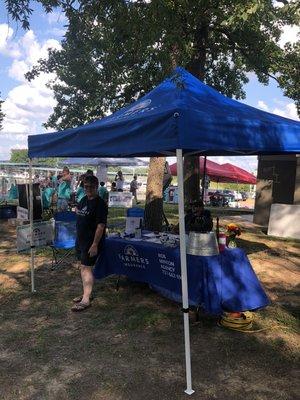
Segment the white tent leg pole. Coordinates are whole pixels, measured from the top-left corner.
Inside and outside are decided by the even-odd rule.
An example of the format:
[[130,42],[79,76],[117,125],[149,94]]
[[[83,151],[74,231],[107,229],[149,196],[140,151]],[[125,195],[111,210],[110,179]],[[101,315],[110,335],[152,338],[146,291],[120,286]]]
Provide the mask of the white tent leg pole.
[[34,273],[34,261],[35,253],[33,237],[33,178],[32,163],[32,159],[30,159],[29,162],[29,209],[30,231],[30,247],[31,245],[30,254],[30,258],[31,280],[31,292],[34,293],[36,292],[35,288]]
[[189,321],[189,311],[188,313],[189,305],[188,296],[187,273],[186,248],[185,234],[184,195],[183,168],[183,158],[181,149],[176,149],[177,163],[178,191],[179,224],[180,244],[181,279],[182,287],[182,301],[184,321],[185,352],[186,372],[186,379],[187,387],[185,391],[189,396],[195,392],[192,388],[191,363],[190,340]]

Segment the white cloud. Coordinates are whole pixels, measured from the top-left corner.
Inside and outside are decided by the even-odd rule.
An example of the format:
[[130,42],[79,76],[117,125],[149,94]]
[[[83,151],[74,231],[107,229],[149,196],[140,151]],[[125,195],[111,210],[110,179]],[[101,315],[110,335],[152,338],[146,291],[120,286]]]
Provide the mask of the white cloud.
[[[46,58],[48,53],[48,48],[54,48],[59,49],[60,45],[58,41],[54,39],[49,39],[41,43],[36,37],[33,31],[29,29],[15,44],[18,49],[18,58],[15,57],[13,53],[7,51],[8,46],[7,41],[0,41],[0,51],[3,49],[2,53],[13,59],[8,71],[9,77],[15,79],[19,84],[10,90],[3,105],[3,112],[6,114],[3,122],[3,129],[0,134],[1,139],[7,146],[0,148],[0,159],[9,158],[10,148],[22,148],[27,147],[27,135],[46,132],[42,125],[45,121],[46,122],[56,103],[53,96],[53,92],[46,86],[49,81],[55,78],[55,74],[42,74],[29,83],[24,76],[40,58]],[[13,35],[13,30],[9,27],[8,43]]]
[[259,100],[257,105],[258,107],[259,108],[265,111],[269,111],[269,108],[265,102],[261,100]]
[[272,112],[275,114],[288,118],[296,120],[299,120],[296,107],[294,103],[287,103],[289,104],[285,104],[285,106],[281,108],[275,107]]
[[278,105],[274,108],[272,108],[265,103],[264,101],[260,100],[258,101],[257,106],[259,108],[265,111],[282,116],[283,117],[292,119],[297,120],[299,120],[296,107],[294,103],[290,102],[291,103],[287,103],[281,100],[275,99],[273,99],[273,102]]
[[298,36],[300,32],[300,28],[296,25],[285,25],[283,28],[283,32],[280,38],[279,43],[280,47],[282,47],[282,49],[287,42],[294,43],[298,40],[297,37]]
[[21,82],[26,81],[24,74],[28,71],[28,64],[23,60],[14,60],[10,68],[9,67],[8,73],[9,77]]
[[18,45],[13,39],[13,29],[6,24],[0,24],[0,54],[16,58],[20,57],[21,54]]

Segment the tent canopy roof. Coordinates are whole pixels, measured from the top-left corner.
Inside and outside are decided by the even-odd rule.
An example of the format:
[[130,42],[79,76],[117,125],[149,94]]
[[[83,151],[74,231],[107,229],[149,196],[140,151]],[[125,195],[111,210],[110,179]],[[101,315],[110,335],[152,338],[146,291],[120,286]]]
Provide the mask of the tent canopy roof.
[[78,157],[76,158],[72,158],[64,159],[58,163],[61,165],[81,165],[102,166],[147,166],[149,163],[145,161],[135,158],[83,158]]
[[227,173],[231,175],[234,180],[235,178],[235,182],[243,183],[256,184],[256,177],[247,171],[234,165],[229,163],[226,163],[221,165],[221,166],[225,173]]
[[[255,176],[251,174],[247,171],[241,168],[235,166],[231,164],[219,164],[213,161],[206,159],[206,175],[208,175],[211,181],[218,182],[226,182],[237,183],[235,182],[243,183],[256,184],[256,180]],[[200,176],[203,176],[204,172],[204,157],[199,157]],[[177,164],[175,163],[170,166],[171,173],[173,176],[177,175]]]
[[32,135],[28,138],[29,157],[123,157],[173,155],[176,149],[182,149],[185,154],[194,152],[210,155],[276,154],[285,152],[294,153],[300,153],[300,123],[256,109],[247,105],[228,98],[203,83],[182,68],[176,68],[171,76],[143,97],[109,116],[85,125],[55,133]]

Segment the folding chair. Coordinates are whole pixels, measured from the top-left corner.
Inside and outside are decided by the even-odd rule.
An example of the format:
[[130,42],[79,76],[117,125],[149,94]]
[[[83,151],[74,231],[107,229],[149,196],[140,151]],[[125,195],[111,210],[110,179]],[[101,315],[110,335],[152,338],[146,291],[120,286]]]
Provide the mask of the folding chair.
[[[73,250],[75,246],[76,236],[76,213],[69,211],[61,211],[54,214],[55,226],[55,231],[54,242],[51,247],[53,252],[52,263],[52,269],[56,268],[71,255]],[[59,253],[60,249],[65,252],[59,258]]]

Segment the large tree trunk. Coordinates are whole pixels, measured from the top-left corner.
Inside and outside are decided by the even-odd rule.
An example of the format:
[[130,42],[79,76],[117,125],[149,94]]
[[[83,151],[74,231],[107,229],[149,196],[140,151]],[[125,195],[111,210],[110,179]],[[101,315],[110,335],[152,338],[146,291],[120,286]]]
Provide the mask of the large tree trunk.
[[[190,202],[195,200],[199,200],[200,196],[200,179],[199,156],[185,156],[184,161],[184,184],[185,204],[189,204]],[[208,25],[204,23],[198,30],[196,37],[196,41],[195,45],[194,56],[190,63],[188,65],[186,69],[199,79],[203,81],[205,74],[205,66],[207,53]]]
[[147,182],[146,202],[145,211],[145,225],[146,229],[153,231],[162,231],[163,209],[163,181],[165,161],[165,157],[151,157],[150,161]]
[[200,178],[199,159],[199,155],[195,156],[190,156],[184,157],[184,183],[185,203],[186,207],[192,201],[199,200],[200,196]]

